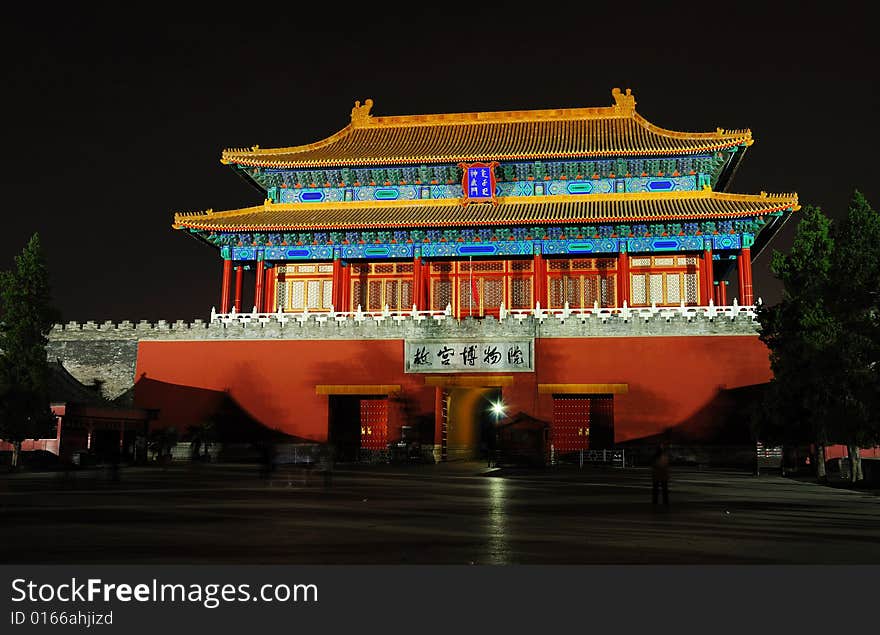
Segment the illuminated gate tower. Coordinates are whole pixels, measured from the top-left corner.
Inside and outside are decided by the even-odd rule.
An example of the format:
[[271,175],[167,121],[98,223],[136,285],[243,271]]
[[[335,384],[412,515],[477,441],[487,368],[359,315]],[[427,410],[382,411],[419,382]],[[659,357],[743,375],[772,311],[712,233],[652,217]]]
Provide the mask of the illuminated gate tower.
[[[636,112],[634,95],[614,89],[612,107],[380,117],[371,115],[372,100],[354,104],[349,125],[330,137],[301,147],[225,149],[221,159],[264,193],[265,202],[245,209],[176,214],[174,226],[218,248],[223,265],[218,313],[261,312],[355,312],[450,311],[454,317],[484,317],[529,310],[586,310],[649,307],[754,304],[750,260],[772,236],[787,213],[798,209],[797,195],[731,194],[726,189],[753,137],[748,129],[695,133],[668,131],[647,121]],[[242,280],[245,270],[255,272],[254,298],[242,298]],[[734,266],[738,272],[736,289],[728,291],[723,280]]]

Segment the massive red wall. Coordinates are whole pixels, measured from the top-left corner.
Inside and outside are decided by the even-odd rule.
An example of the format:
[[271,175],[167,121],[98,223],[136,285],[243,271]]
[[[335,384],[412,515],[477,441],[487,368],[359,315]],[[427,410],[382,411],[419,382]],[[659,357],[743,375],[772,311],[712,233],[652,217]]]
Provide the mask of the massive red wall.
[[[403,374],[403,340],[326,340],[276,341],[230,341],[140,342],[135,377],[145,376],[156,381],[218,391],[227,391],[246,411],[263,424],[299,436],[317,440],[326,440],[328,417],[328,396],[316,394],[315,386],[321,384],[400,384],[407,397],[415,399],[416,412],[433,412],[433,389],[425,389],[422,377]],[[173,392],[150,382],[146,391],[136,386],[135,403],[140,407],[161,409],[157,425],[173,425],[180,429],[206,418],[211,403],[178,405]],[[196,421],[183,421],[180,412],[184,411]]]
[[[723,391],[766,382],[771,378],[768,351],[756,336],[683,336],[677,337],[570,339],[537,339],[538,382],[543,383],[628,383],[628,393],[614,396],[615,440],[619,442],[652,435],[671,427],[685,427],[690,435],[697,438],[717,424],[721,416],[720,409],[732,406]],[[552,416],[552,395],[542,396],[539,405],[541,418],[548,419]]]
[[[626,383],[629,393],[615,396],[615,438],[619,442],[656,434],[670,427],[685,425],[692,435],[713,428],[720,407],[731,407],[722,398],[724,390],[766,382],[771,378],[767,350],[755,336],[683,336],[634,338],[538,339],[535,344],[537,373],[514,373],[514,385],[502,391],[509,414],[522,411],[546,420],[552,419],[552,395],[538,395],[537,383]],[[400,384],[416,415],[434,412],[434,388],[425,386],[423,376],[403,373],[403,342],[399,340],[332,340],[276,341],[146,341],[139,344],[136,375],[162,382],[219,391],[227,391],[246,410],[265,425],[299,436],[323,441],[327,435],[328,397],[315,392],[315,384]],[[136,391],[136,406],[161,409],[158,425],[175,425],[182,429],[206,415],[190,404],[184,409],[154,382],[143,382],[152,388]]]

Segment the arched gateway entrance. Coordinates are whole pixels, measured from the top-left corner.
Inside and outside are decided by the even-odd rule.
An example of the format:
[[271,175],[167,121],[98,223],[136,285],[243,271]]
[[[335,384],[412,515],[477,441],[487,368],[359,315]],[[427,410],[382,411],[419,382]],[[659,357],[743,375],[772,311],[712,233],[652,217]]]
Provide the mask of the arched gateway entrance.
[[510,375],[498,376],[472,375],[443,375],[425,378],[426,385],[435,386],[435,434],[436,442],[434,456],[436,461],[483,459],[494,449],[495,428],[502,413],[499,409],[504,405],[503,387],[513,386],[513,379]]

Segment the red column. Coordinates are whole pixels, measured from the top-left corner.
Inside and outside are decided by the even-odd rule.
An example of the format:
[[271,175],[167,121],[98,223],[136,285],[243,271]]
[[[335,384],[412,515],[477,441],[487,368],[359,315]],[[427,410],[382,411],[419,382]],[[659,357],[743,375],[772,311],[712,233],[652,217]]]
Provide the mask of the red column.
[[751,261],[750,248],[743,248],[737,262],[740,291],[739,290],[740,300],[740,304],[748,306],[754,303],[752,282]]
[[422,284],[421,261],[420,256],[415,256],[413,263],[413,280],[412,284],[413,290],[413,302],[419,310],[425,310],[424,303],[422,297]]
[[277,306],[274,306],[275,284],[275,274],[276,272],[274,267],[268,267],[265,269],[264,306],[262,311],[268,313],[275,312]]
[[350,305],[350,290],[351,284],[350,280],[351,276],[351,264],[346,262],[342,268],[342,282],[340,290],[340,306],[338,310],[347,312],[351,310]]
[[223,264],[221,290],[220,313],[228,313],[230,309],[230,289],[232,265],[232,261],[224,259]]
[[241,312],[242,287],[243,283],[243,265],[239,265],[235,267],[235,286],[234,307],[236,312]]
[[629,296],[630,279],[629,272],[629,257],[627,252],[621,252],[618,254],[617,269],[617,306],[622,307],[625,300],[628,306],[631,304]]
[[708,305],[710,297],[714,300],[713,296],[714,290],[712,251],[710,248],[704,250],[703,258],[704,262],[704,299],[703,304]]
[[430,292],[431,288],[430,267],[430,262],[424,262],[421,267],[421,298],[424,305],[424,310],[432,310]]
[[257,262],[255,280],[255,288],[254,305],[259,313],[263,305],[265,270],[265,262],[260,258]]
[[727,295],[726,288],[727,286],[726,281],[721,280],[723,281],[719,281],[719,305],[723,306],[727,306]]
[[542,308],[546,308],[548,304],[546,296],[546,267],[544,257],[539,251],[534,254],[534,285],[535,303],[540,302]]
[[332,265],[332,289],[331,300],[335,311],[341,310],[342,269],[340,259],[334,259]]

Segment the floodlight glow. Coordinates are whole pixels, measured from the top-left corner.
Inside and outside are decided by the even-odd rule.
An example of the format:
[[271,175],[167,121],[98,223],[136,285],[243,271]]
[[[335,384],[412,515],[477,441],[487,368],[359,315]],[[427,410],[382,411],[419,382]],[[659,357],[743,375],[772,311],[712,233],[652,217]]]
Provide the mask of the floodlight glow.
[[500,401],[492,404],[491,410],[497,417],[501,417],[504,413],[505,408],[504,403]]

